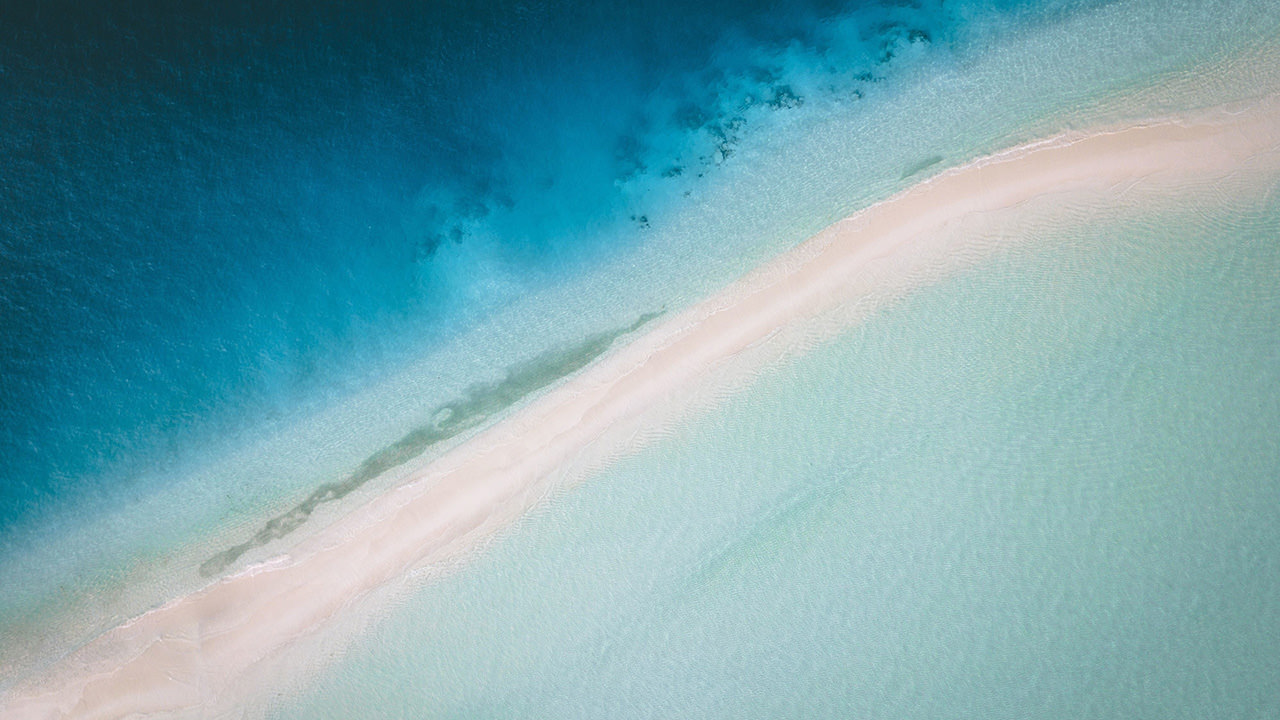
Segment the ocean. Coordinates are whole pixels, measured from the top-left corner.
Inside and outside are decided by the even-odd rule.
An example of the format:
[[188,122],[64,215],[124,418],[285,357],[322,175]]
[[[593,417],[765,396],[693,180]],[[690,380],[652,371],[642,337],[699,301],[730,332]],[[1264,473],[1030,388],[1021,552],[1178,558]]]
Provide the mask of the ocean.
[[[1274,2],[1050,2],[470,3],[83,4],[26,0],[0,8],[0,671],[12,681],[143,610],[277,553],[644,329],[842,217],[950,166],[1046,134],[1248,99],[1276,88],[1280,15]],[[771,368],[748,388],[538,510],[464,568],[419,588],[269,712],[274,716],[441,715],[1054,715],[1267,716],[1280,694],[1265,671],[1277,625],[1274,508],[1279,474],[1279,216],[1271,192],[1256,197],[1151,215],[1080,213],[895,304],[808,355]]]

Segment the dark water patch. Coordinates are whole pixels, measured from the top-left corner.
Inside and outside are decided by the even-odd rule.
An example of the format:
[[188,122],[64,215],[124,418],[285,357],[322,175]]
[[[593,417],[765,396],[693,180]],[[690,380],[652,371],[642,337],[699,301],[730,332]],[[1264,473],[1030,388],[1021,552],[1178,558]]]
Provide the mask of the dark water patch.
[[750,520],[727,542],[705,557],[690,570],[679,586],[695,593],[705,593],[711,591],[719,579],[735,574],[745,567],[766,565],[776,556],[779,547],[804,535],[806,527],[815,523],[832,503],[841,478],[831,478],[829,484],[817,484],[799,488],[789,495],[779,499],[758,517]]
[[619,337],[633,332],[659,316],[661,311],[643,314],[630,325],[590,336],[575,346],[550,351],[509,369],[504,379],[498,382],[474,384],[465,391],[461,399],[441,406],[433,413],[431,423],[416,428],[392,444],[364,460],[352,473],[342,480],[322,484],[298,505],[269,521],[249,539],[209,558],[199,568],[200,576],[209,577],[219,574],[248,551],[285,536],[304,524],[320,505],[341,499],[376,477],[419,456],[434,446],[476,427],[529,395],[583,368],[604,353]]
[[945,157],[938,155],[934,155],[921,160],[909,166],[899,178],[903,180],[907,179],[942,162]]
[[908,28],[898,24],[893,24],[882,27],[879,34],[881,38],[879,62],[885,64],[893,60],[896,56],[909,49],[922,47],[931,43],[931,36],[927,31],[919,28]]
[[771,88],[771,96],[767,101],[769,107],[776,110],[797,108],[803,105],[804,101],[803,97],[798,94],[788,85],[783,84]]

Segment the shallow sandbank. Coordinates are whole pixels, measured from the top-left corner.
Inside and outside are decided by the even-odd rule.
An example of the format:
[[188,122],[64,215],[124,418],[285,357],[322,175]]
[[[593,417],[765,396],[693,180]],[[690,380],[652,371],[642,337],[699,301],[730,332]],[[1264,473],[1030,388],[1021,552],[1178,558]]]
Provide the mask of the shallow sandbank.
[[867,310],[862,298],[905,290],[936,275],[914,264],[934,237],[983,231],[983,218],[1009,220],[1034,203],[1149,194],[1248,175],[1271,179],[1280,167],[1280,99],[1272,98],[1244,107],[1222,108],[1195,116],[1060,136],[1016,148],[948,171],[834,225],[711,298],[669,318],[440,458],[411,482],[373,500],[275,560],[227,577],[112,630],[72,655],[47,674],[14,689],[0,706],[6,718],[82,717],[101,718],[235,708],[245,687],[259,688],[261,668],[294,644],[341,618],[362,597],[414,569],[453,561],[525,512],[550,491],[577,480],[611,458],[628,451],[707,388],[751,373],[753,367],[818,337],[825,322],[851,323]]

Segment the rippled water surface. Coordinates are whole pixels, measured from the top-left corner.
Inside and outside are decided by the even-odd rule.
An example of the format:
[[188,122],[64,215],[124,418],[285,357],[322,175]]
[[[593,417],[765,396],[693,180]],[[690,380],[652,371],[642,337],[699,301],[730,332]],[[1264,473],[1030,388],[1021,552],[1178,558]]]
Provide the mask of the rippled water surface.
[[[274,555],[667,314],[679,310],[840,218],[947,167],[1045,134],[1247,99],[1280,87],[1280,17],[1271,1],[700,2],[222,3],[200,9],[124,0],[112,3],[20,2],[0,5],[0,687],[111,626],[219,576]],[[466,715],[874,714],[1115,714],[1129,701],[1161,716],[1247,715],[1276,695],[1259,668],[1275,621],[1273,543],[1264,512],[1276,502],[1276,220],[1271,204],[1243,199],[1196,213],[1093,217],[1085,209],[1035,231],[1005,254],[908,299],[810,356],[769,371],[743,395],[545,508],[475,563],[381,622],[281,716],[350,716],[359,708]]]

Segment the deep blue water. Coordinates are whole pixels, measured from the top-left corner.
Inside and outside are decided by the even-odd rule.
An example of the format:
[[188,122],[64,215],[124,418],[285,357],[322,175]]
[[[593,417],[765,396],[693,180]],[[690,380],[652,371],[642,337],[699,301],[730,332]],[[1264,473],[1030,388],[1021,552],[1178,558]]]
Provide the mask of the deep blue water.
[[1020,3],[708,2],[253,3],[51,2],[20,0],[0,7],[0,534],[76,498],[146,491],[132,486],[141,469],[174,466],[209,447],[251,435],[275,419],[366,386],[405,359],[448,340],[520,294],[578,273],[644,235],[599,233],[602,226],[646,226],[663,182],[689,183],[729,162],[755,107],[785,113],[808,100],[794,89],[777,50],[793,47],[831,92],[857,98],[868,85],[891,83],[898,54],[944,57],[955,50],[961,22],[1032,10]]

